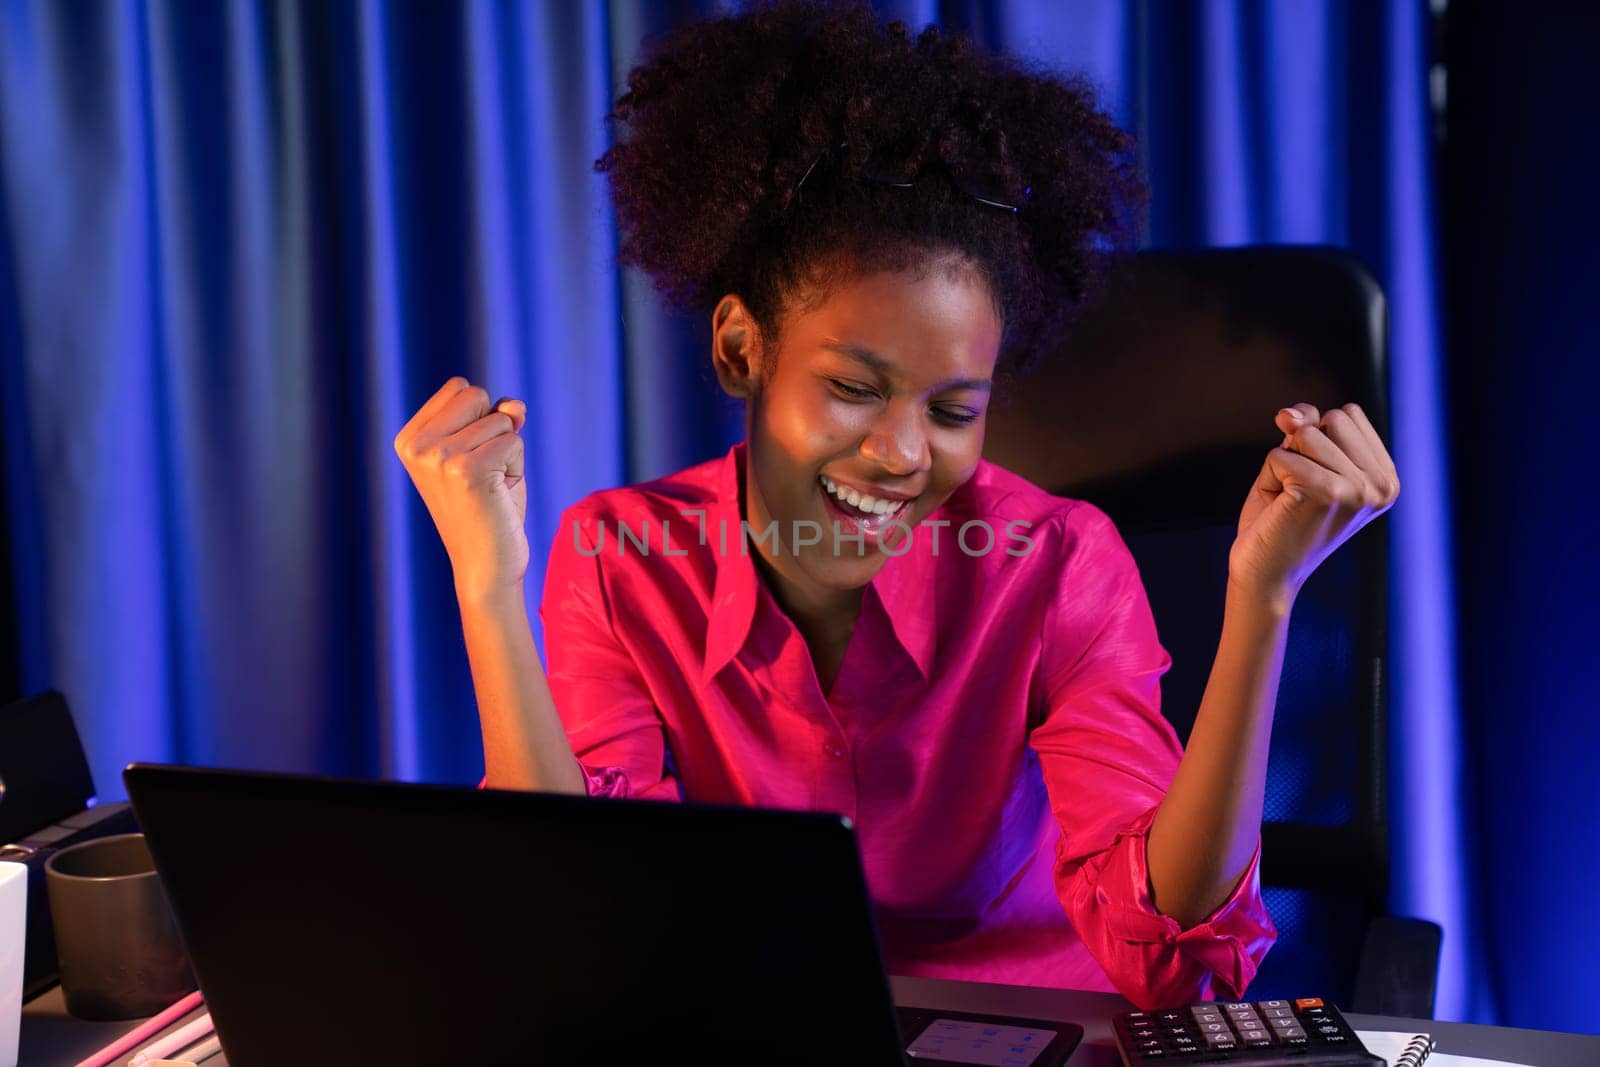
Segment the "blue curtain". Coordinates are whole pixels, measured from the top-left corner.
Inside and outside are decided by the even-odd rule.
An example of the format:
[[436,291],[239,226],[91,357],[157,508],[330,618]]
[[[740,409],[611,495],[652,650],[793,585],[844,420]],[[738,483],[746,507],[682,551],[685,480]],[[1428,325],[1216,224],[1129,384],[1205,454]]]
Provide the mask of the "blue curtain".
[[[593,162],[607,144],[602,119],[646,35],[726,5],[651,2],[295,3],[0,0],[0,402],[23,691],[60,687],[74,707],[103,796],[120,796],[119,768],[133,758],[466,782],[482,769],[476,719],[446,558],[390,444],[409,412],[454,372],[529,400],[529,535],[539,560],[562,508],[591,489],[649,477],[719,453],[739,434],[739,413],[718,396],[706,365],[706,325],[664,313],[644,280],[614,268],[614,228]],[[1396,908],[1446,925],[1440,1017],[1493,1021],[1461,827],[1448,511],[1431,213],[1425,10],[1422,2],[1346,5],[1337,1],[882,3],[878,9],[918,25],[932,20],[1097,81],[1105,107],[1138,136],[1155,194],[1147,225],[1153,246],[1323,241],[1352,248],[1372,265],[1392,301],[1393,434],[1406,497],[1392,514]]]

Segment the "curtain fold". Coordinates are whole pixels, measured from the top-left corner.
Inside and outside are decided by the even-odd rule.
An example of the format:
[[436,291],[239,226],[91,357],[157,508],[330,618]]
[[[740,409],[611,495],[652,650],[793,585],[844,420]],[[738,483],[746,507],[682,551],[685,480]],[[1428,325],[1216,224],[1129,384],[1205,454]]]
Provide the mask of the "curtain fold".
[[[616,234],[595,160],[610,137],[603,119],[646,35],[735,4],[702,2],[214,3],[120,0],[78,5],[0,0],[0,404],[22,688],[61,687],[75,709],[103,797],[120,796],[119,767],[139,758],[465,782],[481,773],[477,726],[446,558],[391,445],[406,417],[450,374],[465,373],[496,393],[526,397],[532,604],[561,509],[593,489],[655,476],[721,452],[742,434],[740,411],[718,394],[707,363],[708,324],[667,313],[642,278],[615,268]],[[1419,2],[1349,6],[1329,0],[1023,3],[883,0],[878,9],[916,24],[935,20],[1052,66],[1086,73],[1117,120],[1136,134],[1154,191],[1147,241],[1159,246],[1316,241],[1349,246],[1369,262],[1388,293],[1392,317],[1393,440],[1406,494],[1394,513],[1392,694],[1397,909],[1447,925],[1440,1017],[1493,1021],[1468,883],[1453,650],[1449,525],[1431,196],[1425,9]]]

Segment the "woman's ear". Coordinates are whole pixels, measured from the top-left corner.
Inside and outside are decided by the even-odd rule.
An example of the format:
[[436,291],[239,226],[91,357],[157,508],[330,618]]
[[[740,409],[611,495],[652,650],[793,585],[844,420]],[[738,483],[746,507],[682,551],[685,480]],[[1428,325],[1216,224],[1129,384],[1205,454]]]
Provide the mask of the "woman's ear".
[[712,333],[712,359],[720,385],[728,395],[737,398],[748,398],[756,392],[761,382],[764,355],[758,326],[748,308],[737,295],[730,294],[723,297],[713,312]]

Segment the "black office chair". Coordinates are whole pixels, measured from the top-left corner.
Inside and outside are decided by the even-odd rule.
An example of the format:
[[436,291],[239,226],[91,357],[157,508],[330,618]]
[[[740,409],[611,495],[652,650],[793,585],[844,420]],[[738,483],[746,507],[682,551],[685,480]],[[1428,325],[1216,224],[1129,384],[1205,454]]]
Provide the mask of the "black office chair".
[[90,769],[64,695],[51,691],[0,707],[0,861],[23,863],[29,870],[22,995],[28,1000],[56,982],[58,967],[44,873],[45,863],[54,852],[94,838],[139,830],[128,803],[93,804],[95,792]]
[[[991,413],[985,456],[1058,494],[1089,500],[1111,515],[1138,562],[1161,638],[1175,663],[1163,680],[1163,713],[1187,739],[1215,656],[1222,623],[1228,555],[1244,500],[1269,450],[1282,443],[1272,415],[1287,404],[1306,400],[1324,410],[1351,401],[1359,403],[1387,443],[1386,308],[1382,291],[1360,262],[1339,250],[1310,247],[1256,247],[1243,249],[1139,253],[1119,268],[1107,292],[1058,352],[1050,354]],[[1249,990],[1252,999],[1324,993],[1351,1011],[1429,1018],[1432,1014],[1441,932],[1437,924],[1387,915],[1386,719],[1387,520],[1380,517],[1321,565],[1297,598],[1279,693],[1265,800],[1262,875],[1266,903],[1281,934]]]

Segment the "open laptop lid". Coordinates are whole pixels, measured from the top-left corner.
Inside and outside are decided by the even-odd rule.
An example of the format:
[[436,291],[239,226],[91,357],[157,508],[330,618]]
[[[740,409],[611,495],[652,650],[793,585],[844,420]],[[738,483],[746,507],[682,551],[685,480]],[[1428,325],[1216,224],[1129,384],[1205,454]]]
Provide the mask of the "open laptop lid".
[[610,1062],[637,1055],[682,1062],[899,1064],[901,1046],[853,828],[844,816],[133,764],[123,771],[127,791],[171,900],[230,1067],[285,1063]]

